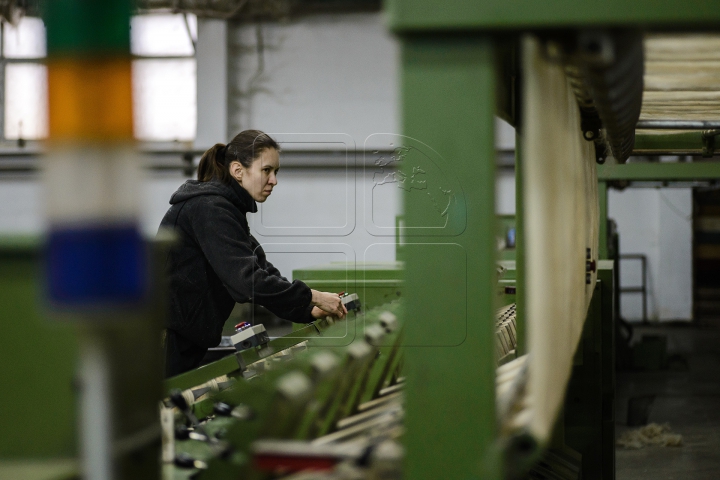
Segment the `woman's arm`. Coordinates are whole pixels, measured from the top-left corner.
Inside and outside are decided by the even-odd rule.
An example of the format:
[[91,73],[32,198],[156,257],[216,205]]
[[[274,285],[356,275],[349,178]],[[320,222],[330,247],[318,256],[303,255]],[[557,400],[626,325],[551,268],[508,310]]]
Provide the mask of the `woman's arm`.
[[[330,315],[342,319],[347,314],[347,310],[340,300],[339,304],[339,308],[336,304],[336,300],[340,297],[336,294],[328,292],[322,292],[315,290],[311,290],[312,296],[311,304],[313,307],[310,312],[310,317],[312,320],[326,317]],[[265,259],[267,273],[288,281],[273,264],[269,260]]]
[[283,279],[287,281],[288,279],[282,275],[280,271],[268,260],[266,258],[265,263],[266,261],[266,268],[265,268],[268,272],[268,273],[272,275]]
[[[338,294],[327,292],[322,292],[315,290],[311,290],[312,294],[311,304],[313,307],[312,309],[308,308],[309,312],[308,316],[310,321],[316,319],[323,318],[329,315],[342,319],[347,314],[347,310],[341,301],[336,301],[340,298]],[[261,265],[268,273],[285,281],[289,280],[273,265],[263,253]]]
[[243,303],[251,301],[267,308],[281,318],[300,323],[307,323],[312,299],[312,292],[308,286],[299,281],[291,282],[281,277],[273,275],[259,265],[248,234],[242,226],[235,207],[228,201],[218,201],[216,196],[201,197],[185,207],[191,221],[192,233],[210,266],[218,276],[229,293],[236,302]]

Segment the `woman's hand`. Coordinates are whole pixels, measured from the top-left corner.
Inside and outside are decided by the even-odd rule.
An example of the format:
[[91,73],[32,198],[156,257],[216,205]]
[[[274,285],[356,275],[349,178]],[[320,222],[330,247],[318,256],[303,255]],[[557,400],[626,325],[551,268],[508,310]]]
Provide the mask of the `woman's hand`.
[[318,307],[314,306],[311,312],[311,316],[315,319],[321,319],[326,317],[331,316],[331,314],[323,310]]
[[[324,315],[331,315],[339,319],[344,318],[347,313],[345,306],[342,303],[341,297],[337,294],[328,292],[321,292],[316,290],[312,290],[312,305],[324,311]],[[316,318],[322,318],[320,317],[315,317],[316,313],[322,315],[321,312],[316,312],[316,308],[313,308],[312,315]]]

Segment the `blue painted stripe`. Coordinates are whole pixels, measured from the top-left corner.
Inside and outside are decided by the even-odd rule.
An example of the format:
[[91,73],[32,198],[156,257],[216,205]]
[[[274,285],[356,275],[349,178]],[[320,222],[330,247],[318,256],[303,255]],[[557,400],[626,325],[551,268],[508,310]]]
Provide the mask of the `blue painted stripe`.
[[49,233],[46,255],[46,269],[48,293],[51,302],[57,305],[72,306],[99,306],[137,303],[145,297],[148,285],[146,249],[142,238],[137,228],[133,225],[111,226],[104,225],[69,228],[55,228]]

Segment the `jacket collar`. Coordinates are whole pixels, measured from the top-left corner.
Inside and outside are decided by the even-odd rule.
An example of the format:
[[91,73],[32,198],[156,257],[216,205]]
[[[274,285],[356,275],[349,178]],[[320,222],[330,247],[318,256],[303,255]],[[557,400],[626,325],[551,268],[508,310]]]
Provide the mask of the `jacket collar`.
[[231,181],[230,187],[235,194],[238,201],[234,202],[243,213],[255,213],[258,209],[256,201],[252,198],[248,191],[241,186],[235,181]]

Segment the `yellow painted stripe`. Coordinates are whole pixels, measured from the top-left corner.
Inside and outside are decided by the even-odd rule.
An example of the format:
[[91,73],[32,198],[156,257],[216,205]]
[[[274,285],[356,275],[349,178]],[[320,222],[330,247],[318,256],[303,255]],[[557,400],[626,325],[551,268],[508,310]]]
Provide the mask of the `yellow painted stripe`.
[[51,140],[81,140],[104,141],[127,140],[133,138],[132,89],[131,62],[126,58],[102,59],[65,59],[50,60],[48,64],[49,105],[49,136]]

